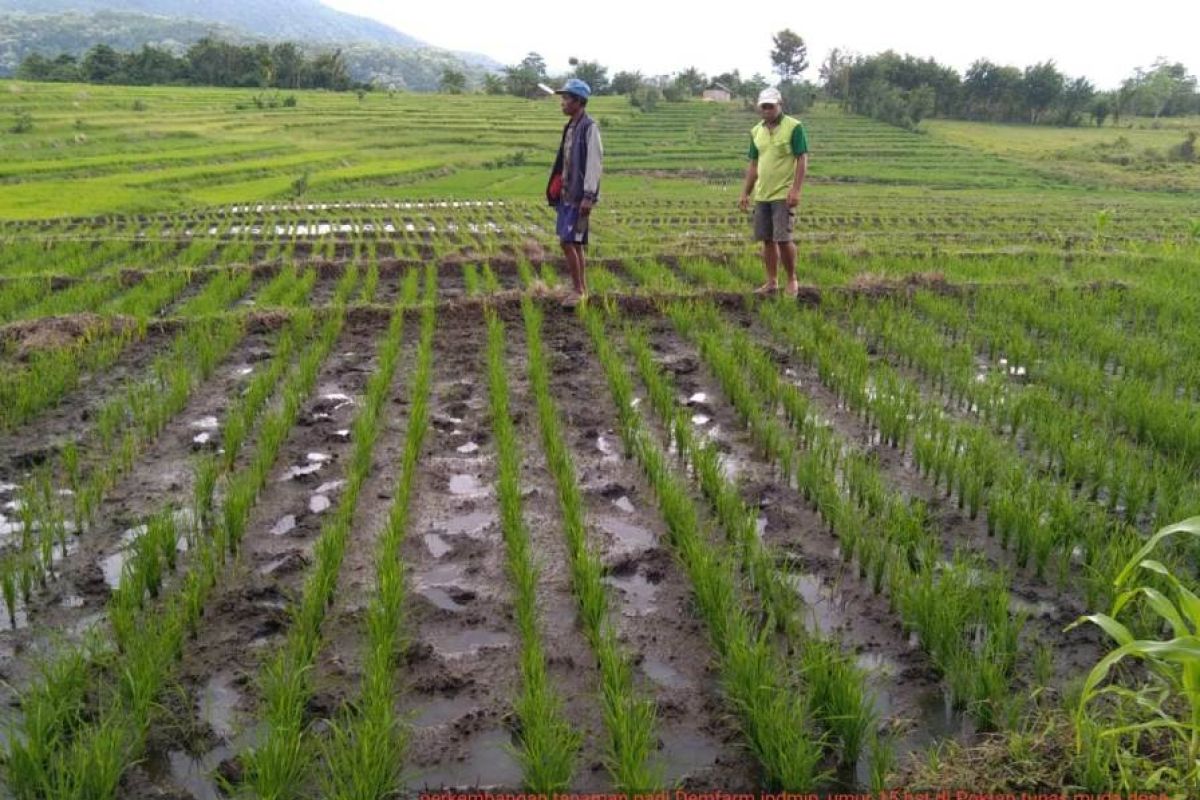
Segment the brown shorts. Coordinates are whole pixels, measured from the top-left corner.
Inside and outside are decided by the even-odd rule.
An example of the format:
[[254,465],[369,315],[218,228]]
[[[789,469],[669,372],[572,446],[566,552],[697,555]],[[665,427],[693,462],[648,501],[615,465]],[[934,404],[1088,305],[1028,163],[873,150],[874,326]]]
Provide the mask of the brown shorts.
[[793,228],[795,216],[795,209],[788,207],[786,199],[767,202],[755,202],[753,218],[754,232],[754,241],[790,242],[793,238]]

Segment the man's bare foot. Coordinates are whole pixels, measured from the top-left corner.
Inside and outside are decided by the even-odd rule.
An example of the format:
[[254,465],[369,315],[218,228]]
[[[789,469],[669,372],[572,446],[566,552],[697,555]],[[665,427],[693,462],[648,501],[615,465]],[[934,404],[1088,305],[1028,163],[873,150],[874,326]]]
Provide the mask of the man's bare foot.
[[777,284],[769,283],[765,283],[754,290],[754,294],[764,295],[773,294],[779,291]]
[[799,286],[797,281],[792,281],[787,284],[786,292],[787,296],[794,298],[798,296]]
[[560,304],[563,309],[571,310],[576,308],[581,303],[585,296],[580,295],[574,292],[569,292],[563,299]]

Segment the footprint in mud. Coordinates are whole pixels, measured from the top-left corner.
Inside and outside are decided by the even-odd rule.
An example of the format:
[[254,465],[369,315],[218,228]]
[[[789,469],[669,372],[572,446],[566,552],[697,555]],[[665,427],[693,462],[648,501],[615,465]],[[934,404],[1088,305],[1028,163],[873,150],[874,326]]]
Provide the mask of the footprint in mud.
[[460,497],[471,497],[484,495],[488,493],[488,488],[482,484],[477,476],[467,473],[461,473],[450,476],[448,487],[451,494]]
[[421,789],[468,788],[518,786],[522,784],[523,774],[521,767],[514,757],[515,748],[511,734],[502,728],[476,733],[465,744],[465,751],[453,760],[447,759],[426,771],[418,772],[409,788],[415,790]]
[[614,573],[606,576],[602,579],[604,583],[617,589],[622,599],[622,612],[625,616],[636,617],[646,616],[654,613],[658,609],[654,602],[657,594],[657,585],[635,569],[635,571],[619,574]]
[[454,550],[453,546],[444,539],[439,534],[433,533],[431,534],[425,534],[423,538],[426,546],[433,558],[438,559]]
[[[655,536],[649,529],[612,516],[595,517],[595,525],[611,536],[618,553],[623,554],[637,553],[652,549],[657,546],[657,541]],[[628,513],[632,513],[633,507],[626,497],[621,497],[626,505],[621,505],[620,501],[614,501],[615,505],[624,510],[628,507]]]

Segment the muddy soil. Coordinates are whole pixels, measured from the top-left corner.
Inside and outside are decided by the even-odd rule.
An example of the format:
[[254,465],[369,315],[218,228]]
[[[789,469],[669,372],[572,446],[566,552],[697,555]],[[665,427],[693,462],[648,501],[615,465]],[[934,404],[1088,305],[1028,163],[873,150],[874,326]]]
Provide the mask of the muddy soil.
[[[5,617],[0,634],[0,671],[5,681],[4,696],[11,694],[11,686],[22,686],[30,677],[31,659],[64,637],[71,640],[101,621],[111,589],[118,582],[126,554],[125,546],[138,532],[141,521],[167,504],[183,509],[190,503],[192,482],[191,455],[202,447],[195,440],[204,433],[219,440],[219,421],[271,351],[269,334],[248,334],[208,381],[196,389],[181,413],[171,420],[134,466],[107,495],[96,516],[96,522],[81,536],[72,537],[65,558],[59,556],[55,574],[46,590],[35,593],[29,606],[24,608],[17,630],[11,630]],[[186,514],[181,511],[179,521],[184,523]]]
[[745,750],[730,717],[732,711],[722,700],[705,627],[695,612],[688,579],[669,552],[666,527],[657,511],[655,497],[634,460],[625,457],[617,428],[616,415],[603,373],[583,328],[574,317],[548,305],[543,338],[549,352],[551,383],[586,504],[589,539],[598,550],[607,569],[611,608],[621,642],[633,656],[639,689],[657,702],[658,764],[665,784],[694,788],[713,787],[752,790],[759,785],[758,766]]
[[511,707],[519,686],[517,663],[519,639],[515,626],[495,489],[496,458],[489,416],[482,315],[462,315],[440,322],[436,339],[429,428],[423,463],[416,480],[410,525],[401,553],[410,582],[406,607],[409,635],[400,708],[412,726],[407,758],[406,785],[411,790],[432,787],[520,787],[522,771],[508,748],[515,743]]
[[[957,506],[956,498],[948,498],[918,473],[910,454],[881,444],[879,434],[843,405],[820,381],[817,372],[778,349],[774,350],[782,373],[812,397],[817,413],[829,421],[852,447],[875,454],[888,485],[926,502],[940,534],[947,560],[959,549],[981,554],[987,563],[1010,574],[1012,610],[1027,613],[1023,647],[1029,652],[1037,641],[1053,646],[1057,679],[1066,680],[1093,665],[1103,653],[1101,637],[1083,627],[1064,634],[1063,629],[1085,610],[1078,595],[1036,577],[1031,570],[1016,570],[1011,552],[1003,550],[996,539],[988,536],[984,516],[972,521]],[[656,342],[666,351],[680,354],[698,367],[685,379],[682,375],[678,384],[687,397],[699,392],[720,399],[716,406],[701,409],[700,416],[710,416],[720,432],[738,431],[742,439],[741,452],[751,454],[755,451],[748,435],[692,346],[679,338],[665,319],[656,323]],[[776,514],[782,509],[771,495],[782,491],[793,498],[800,511],[808,513],[797,493],[781,484],[777,478],[763,478],[749,474],[742,481],[750,486],[759,486],[759,505],[766,503],[766,539],[770,539],[772,508]],[[836,548],[827,551],[828,568],[835,568],[842,591],[857,580],[857,572],[843,566]],[[736,323],[751,327],[757,339],[771,346],[770,334],[751,323],[748,314],[731,314]],[[898,623],[883,601],[881,623],[898,629]],[[864,627],[857,617],[849,627],[857,634]],[[816,597],[827,593],[809,587],[805,591]],[[1031,679],[1026,663],[1021,668],[1023,677]],[[813,526],[822,527],[816,515],[810,515]],[[745,467],[734,460],[734,473]]]
[[[764,460],[694,348],[676,334],[670,322],[662,318],[649,324],[650,340],[661,366],[669,372],[679,393],[679,403],[692,410],[692,420],[701,436],[716,443],[727,477],[739,486],[744,502],[759,509],[759,530],[764,542],[782,557],[779,566],[801,599],[806,629],[839,642],[845,652],[854,653],[859,666],[866,671],[880,730],[896,735],[897,752],[904,754],[922,748],[935,738],[953,737],[967,740],[975,731],[969,719],[948,707],[945,690],[915,641],[903,634],[885,596],[875,595],[868,581],[860,580],[856,566],[842,561],[838,541],[795,489],[784,483],[775,468]],[[841,776],[847,782],[865,783],[869,764],[864,754],[855,776]]]
[[27,362],[37,354],[45,351],[62,349],[85,343],[85,339],[106,335],[117,335],[136,328],[136,320],[129,316],[102,315],[89,312],[80,312],[13,322],[0,326],[0,346],[17,363]]
[[100,373],[88,372],[80,376],[79,384],[54,405],[45,409],[21,426],[0,433],[0,483],[21,483],[32,469],[54,458],[66,442],[80,437],[93,428],[95,416],[101,407],[126,385],[147,376],[150,364],[175,338],[172,332],[151,327],[144,338],[129,344],[115,364]]
[[[280,645],[288,623],[288,605],[299,595],[311,556],[311,549],[343,486],[345,461],[351,453],[350,429],[373,367],[379,328],[348,325],[319,371],[316,392],[308,398],[253,509],[237,560],[231,563],[205,611],[198,636],[186,650],[180,669],[182,695],[174,716],[152,733],[146,761],[126,773],[124,795],[130,798],[172,796],[210,797],[214,790],[213,769],[227,771],[236,764],[235,755],[255,742],[255,679],[262,661]],[[312,713],[327,716],[316,702],[331,702],[324,686],[320,688]],[[238,461],[251,457],[248,451]]]

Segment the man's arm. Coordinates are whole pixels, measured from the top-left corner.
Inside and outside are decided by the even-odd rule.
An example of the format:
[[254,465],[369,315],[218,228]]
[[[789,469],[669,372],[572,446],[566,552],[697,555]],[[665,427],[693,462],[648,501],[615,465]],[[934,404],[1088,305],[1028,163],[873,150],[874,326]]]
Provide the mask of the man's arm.
[[807,170],[808,153],[805,153],[798,156],[796,160],[796,165],[792,185],[787,197],[787,203],[790,209],[798,206],[801,191]]
[[757,181],[757,160],[751,160],[748,164],[742,191],[739,201],[739,207],[744,211],[749,208],[750,193],[752,192]]
[[589,129],[587,156],[584,175],[583,198],[580,204],[580,211],[585,214],[589,212],[593,205],[597,202],[600,182],[602,174],[602,144],[598,126],[594,122]]

